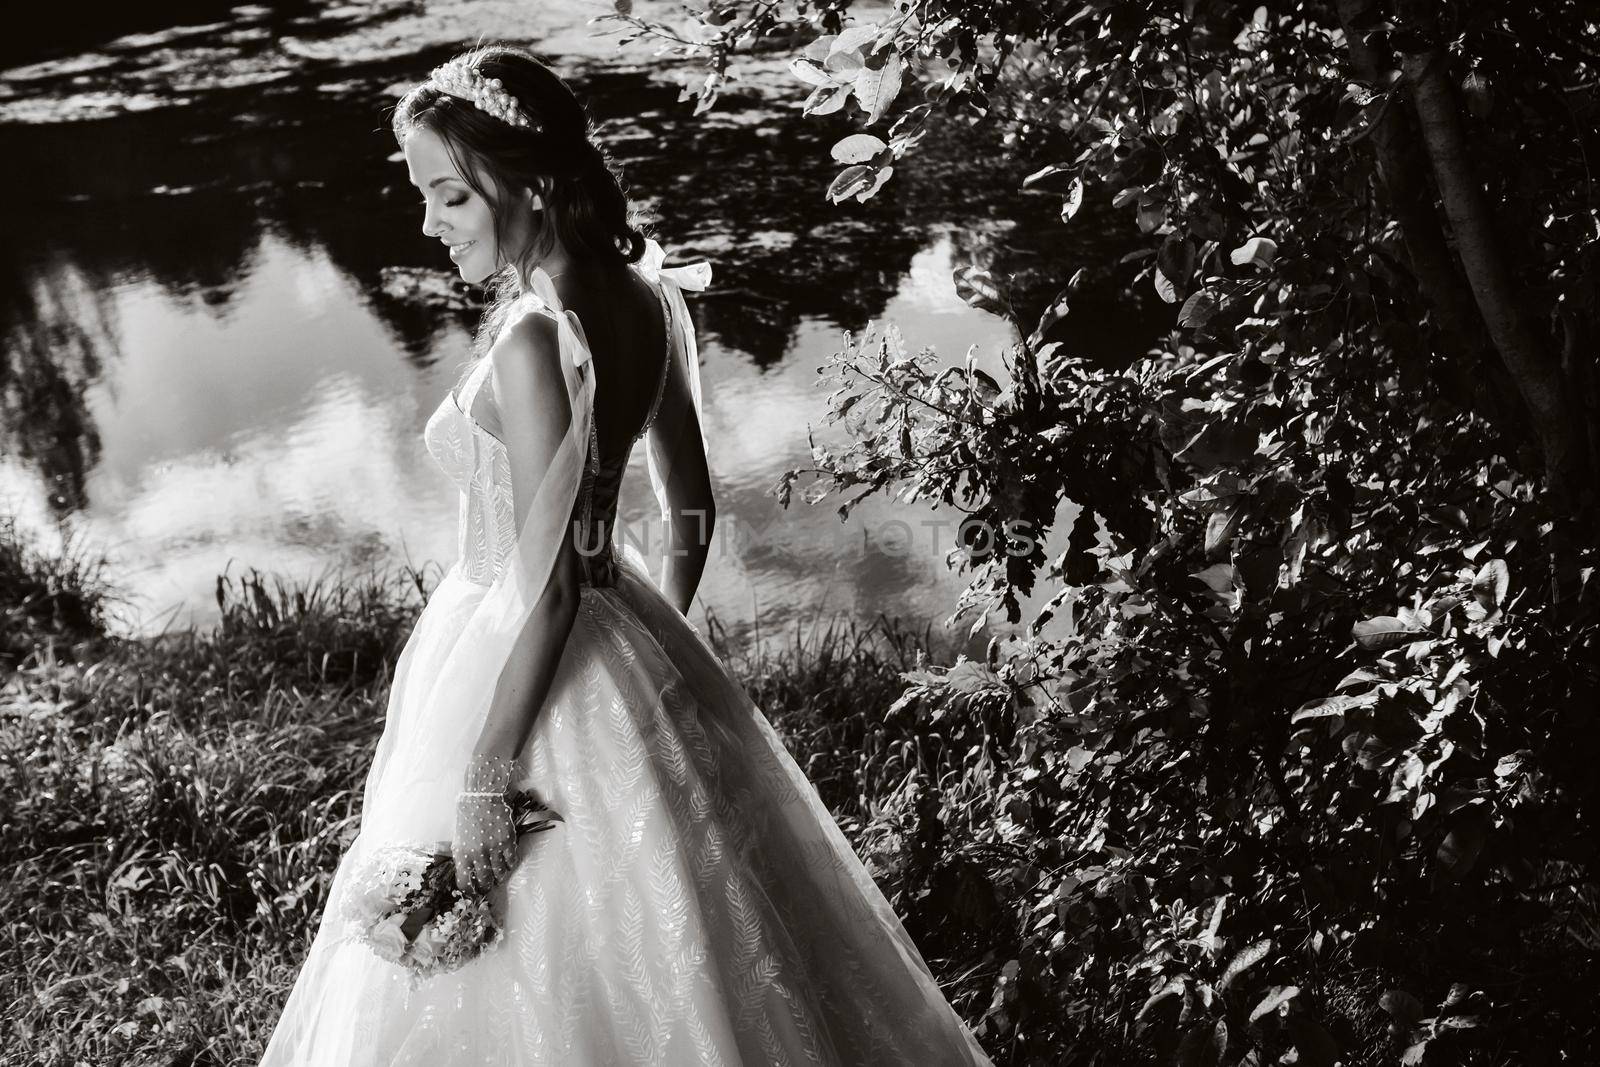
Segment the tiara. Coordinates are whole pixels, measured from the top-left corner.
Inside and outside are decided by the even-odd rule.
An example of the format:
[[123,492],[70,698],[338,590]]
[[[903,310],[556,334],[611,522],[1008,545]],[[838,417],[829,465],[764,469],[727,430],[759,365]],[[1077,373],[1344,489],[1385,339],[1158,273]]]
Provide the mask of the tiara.
[[512,95],[504,89],[499,79],[483,76],[468,56],[462,55],[433,69],[426,84],[445,94],[470,101],[478,108],[514,126],[530,128],[535,132],[542,132],[542,126],[531,121]]

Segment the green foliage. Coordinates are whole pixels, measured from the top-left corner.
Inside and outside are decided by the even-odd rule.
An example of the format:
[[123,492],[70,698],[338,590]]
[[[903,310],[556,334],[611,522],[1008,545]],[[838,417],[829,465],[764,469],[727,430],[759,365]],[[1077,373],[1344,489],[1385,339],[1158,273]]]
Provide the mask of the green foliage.
[[[956,271],[957,293],[1014,324],[1005,382],[903,347],[892,327],[851,339],[828,367],[831,417],[851,430],[851,444],[784,476],[777,495],[845,493],[841,514],[869,492],[892,492],[960,510],[1002,535],[993,551],[968,556],[973,580],[958,607],[1020,616],[1021,595],[1044,583],[1056,591],[1019,640],[992,643],[987,662],[912,669],[892,713],[948,743],[941,816],[971,830],[949,862],[996,849],[985,875],[1009,929],[968,972],[992,998],[978,1032],[1001,1063],[1555,1062],[1593,1047],[1597,887],[1595,490],[1600,213],[1587,163],[1600,147],[1592,19],[1578,5],[1162,2],[980,5],[932,0],[850,21],[850,4],[714,5],[705,108],[741,50],[778,34],[801,49],[791,68],[811,113],[852,115],[863,128],[838,142],[831,200],[867,199],[908,162],[935,111],[999,124],[1021,190],[1060,198],[1064,241],[1088,197],[1125,211],[1143,246],[1129,257],[1174,317],[1167,343],[1108,367],[1073,354],[1073,276],[1042,302],[976,266]],[[1065,502],[1080,514],[1068,531],[1050,528]]]

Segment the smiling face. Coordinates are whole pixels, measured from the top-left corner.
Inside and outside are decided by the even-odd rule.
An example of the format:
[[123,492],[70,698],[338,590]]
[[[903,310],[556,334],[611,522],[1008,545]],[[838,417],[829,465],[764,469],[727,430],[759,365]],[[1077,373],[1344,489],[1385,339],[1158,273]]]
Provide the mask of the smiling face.
[[[424,212],[422,232],[450,246],[448,254],[463,280],[477,285],[509,260],[501,255],[495,232],[494,206],[467,183],[452,159],[443,139],[431,129],[419,126],[406,137],[403,148],[411,183],[422,193]],[[531,237],[531,210],[513,211],[501,229],[512,259]]]

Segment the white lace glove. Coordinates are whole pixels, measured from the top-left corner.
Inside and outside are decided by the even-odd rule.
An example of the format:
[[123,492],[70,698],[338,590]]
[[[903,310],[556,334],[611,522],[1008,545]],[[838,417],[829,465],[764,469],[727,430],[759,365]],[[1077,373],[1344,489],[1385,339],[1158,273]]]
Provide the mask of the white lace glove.
[[457,886],[464,893],[486,893],[508,873],[515,862],[516,834],[508,799],[513,763],[501,756],[474,755],[467,764],[457,802],[452,848]]

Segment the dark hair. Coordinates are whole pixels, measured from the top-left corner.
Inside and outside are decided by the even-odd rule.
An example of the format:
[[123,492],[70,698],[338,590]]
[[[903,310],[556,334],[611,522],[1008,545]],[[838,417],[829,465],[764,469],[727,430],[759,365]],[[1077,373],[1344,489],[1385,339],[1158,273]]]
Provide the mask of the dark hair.
[[575,260],[615,267],[639,261],[645,249],[645,236],[633,221],[630,205],[614,167],[596,140],[584,106],[555,71],[525,49],[499,43],[472,48],[461,56],[487,78],[497,78],[534,125],[518,127],[477,108],[472,101],[451,96],[424,82],[406,93],[395,107],[391,129],[402,148],[407,136],[419,126],[438,134],[465,182],[491,205],[497,249],[504,255],[502,223],[518,189],[530,188],[540,192],[545,208],[536,215],[533,239],[515,262],[504,263],[486,282],[487,307],[477,344],[480,356],[494,338],[516,293],[516,278],[523,276],[559,242]]

